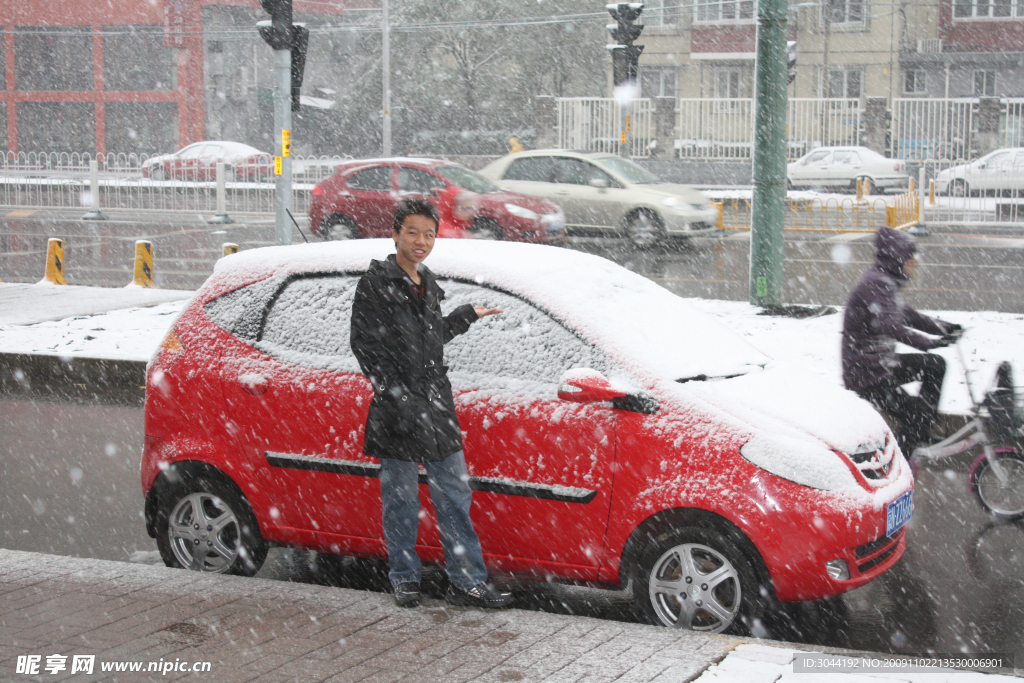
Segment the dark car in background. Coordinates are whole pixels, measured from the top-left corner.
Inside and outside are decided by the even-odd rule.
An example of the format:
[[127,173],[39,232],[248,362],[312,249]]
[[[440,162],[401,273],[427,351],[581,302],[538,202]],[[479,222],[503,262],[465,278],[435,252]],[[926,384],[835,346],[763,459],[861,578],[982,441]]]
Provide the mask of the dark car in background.
[[337,166],[337,172],[314,187],[309,215],[311,232],[326,240],[390,236],[392,229],[392,220],[398,201],[407,198],[424,198],[436,205],[440,194],[448,188],[458,187],[475,195],[476,213],[470,230],[478,238],[539,242],[557,241],[564,238],[564,215],[558,206],[544,199],[502,190],[495,184],[463,166],[436,159],[389,158],[347,161]]

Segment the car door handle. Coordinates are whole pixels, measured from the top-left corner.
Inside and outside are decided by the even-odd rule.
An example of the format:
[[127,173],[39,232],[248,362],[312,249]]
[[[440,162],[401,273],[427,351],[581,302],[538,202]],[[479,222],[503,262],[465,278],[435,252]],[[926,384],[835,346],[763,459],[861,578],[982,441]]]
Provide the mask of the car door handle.
[[260,396],[266,393],[269,389],[269,381],[261,375],[252,373],[248,373],[239,376],[238,380],[243,390],[247,393],[254,396]]

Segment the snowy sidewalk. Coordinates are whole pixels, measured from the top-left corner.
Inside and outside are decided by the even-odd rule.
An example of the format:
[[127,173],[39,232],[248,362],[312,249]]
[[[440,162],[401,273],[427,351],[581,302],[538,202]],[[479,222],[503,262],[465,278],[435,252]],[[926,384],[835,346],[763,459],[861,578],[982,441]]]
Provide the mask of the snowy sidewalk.
[[[669,629],[520,610],[494,611],[449,607],[434,599],[417,609],[397,609],[388,595],[315,585],[205,574],[162,567],[0,550],[0,680],[91,681],[189,680],[228,683],[239,681],[422,681],[467,682],[550,681],[590,683],[680,683],[684,681],[752,683],[864,683],[894,680],[910,683],[998,683],[1019,678],[959,671],[889,674],[793,673],[794,649],[746,639],[701,635]],[[70,673],[74,666],[92,667],[92,673]]]

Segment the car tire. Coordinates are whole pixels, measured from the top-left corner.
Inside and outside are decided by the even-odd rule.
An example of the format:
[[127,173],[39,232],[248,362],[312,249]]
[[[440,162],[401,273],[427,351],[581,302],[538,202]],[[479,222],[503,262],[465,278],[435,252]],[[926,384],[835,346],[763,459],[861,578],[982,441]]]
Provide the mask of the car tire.
[[786,183],[786,188],[787,192],[792,191],[795,189],[793,184],[791,180],[787,178]]
[[[667,531],[652,540],[640,557],[638,570],[633,584],[634,598],[644,617],[652,624],[709,633],[727,632],[738,634],[756,632],[758,623],[767,610],[768,602],[763,595],[754,565],[737,543],[711,527],[683,527]],[[679,624],[682,617],[689,624]]]
[[237,173],[234,167],[226,166],[224,170],[224,176],[225,182],[235,182],[237,179]]
[[165,180],[167,176],[166,172],[163,166],[159,164],[157,164],[150,167],[149,174],[149,179],[157,181]]
[[972,474],[969,483],[980,504],[999,522],[1009,522],[1024,518],[1024,458],[1018,450],[1003,450],[995,452],[993,456],[1002,468],[1007,478],[1006,486],[1002,486],[989,460],[984,460]]
[[234,484],[206,470],[195,473],[179,474],[176,482],[166,484],[158,493],[156,528],[156,541],[163,561],[168,567],[190,569],[196,571],[251,576],[257,573],[266,557],[268,548],[262,537],[255,515],[243,495]]
[[478,218],[473,221],[472,232],[475,239],[497,241],[504,239],[504,234],[500,225],[496,220],[489,218]]
[[638,249],[645,249],[650,248],[658,244],[662,237],[662,227],[658,218],[650,212],[645,210],[639,210],[627,217],[624,228],[627,239]]
[[951,183],[950,196],[957,197],[968,197],[970,194],[969,184],[963,179],[954,179]]
[[358,239],[360,236],[359,231],[354,221],[350,218],[346,216],[331,216],[323,222],[320,228],[320,235],[324,241],[332,241]]

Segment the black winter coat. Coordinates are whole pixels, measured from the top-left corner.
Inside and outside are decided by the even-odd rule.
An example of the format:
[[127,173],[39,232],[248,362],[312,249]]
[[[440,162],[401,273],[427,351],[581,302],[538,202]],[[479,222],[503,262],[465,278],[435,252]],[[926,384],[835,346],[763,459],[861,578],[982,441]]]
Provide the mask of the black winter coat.
[[384,261],[372,260],[367,272],[358,283],[353,303],[350,347],[374,389],[365,430],[364,453],[375,457],[417,462],[440,461],[462,449],[462,440],[450,384],[443,361],[443,345],[459,334],[465,333],[478,317],[471,305],[460,306],[447,316],[442,316],[440,305],[445,296],[432,272],[421,264],[418,270],[426,292],[422,301],[415,295],[413,281],[399,267],[393,254]]

